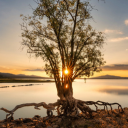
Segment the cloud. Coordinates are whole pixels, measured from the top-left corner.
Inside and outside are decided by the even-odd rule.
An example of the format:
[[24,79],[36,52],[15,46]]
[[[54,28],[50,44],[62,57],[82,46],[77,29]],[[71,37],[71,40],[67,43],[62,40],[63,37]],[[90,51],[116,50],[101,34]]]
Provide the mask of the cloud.
[[128,37],[124,37],[120,38],[115,38],[108,40],[111,42],[117,42],[124,41],[128,40]]
[[0,66],[0,70],[10,70],[12,69],[6,66]]
[[105,72],[106,69],[107,71],[110,70],[128,70],[128,64],[116,64],[112,65],[107,65],[102,67],[102,68]]
[[26,69],[23,71],[44,71],[46,70],[42,69],[36,68],[38,69]]
[[104,32],[107,34],[113,34],[111,33],[118,34],[122,34],[124,33],[118,30],[105,29]]
[[124,21],[125,25],[127,25],[128,27],[128,19]]

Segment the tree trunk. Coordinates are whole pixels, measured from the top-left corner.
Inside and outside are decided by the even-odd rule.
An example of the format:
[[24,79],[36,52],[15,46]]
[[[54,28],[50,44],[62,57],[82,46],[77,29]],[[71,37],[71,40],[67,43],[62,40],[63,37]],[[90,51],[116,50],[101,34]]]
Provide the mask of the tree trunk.
[[69,113],[74,109],[75,105],[75,99],[73,97],[73,93],[72,82],[70,81],[66,81],[68,82],[64,82],[61,87],[61,85],[57,85],[60,86],[59,91],[57,88],[58,94],[59,97],[62,102],[61,106],[62,104],[63,114],[68,114]]
[[[57,93],[60,99],[61,100],[68,100],[68,99],[73,97],[73,93],[72,82],[70,82],[62,84],[62,87],[60,83],[58,83],[57,88]],[[63,98],[64,98],[65,99],[63,99]]]
[[64,92],[64,96],[66,99],[67,100],[72,98],[73,97],[73,93],[72,82],[69,82],[65,84],[63,88]]

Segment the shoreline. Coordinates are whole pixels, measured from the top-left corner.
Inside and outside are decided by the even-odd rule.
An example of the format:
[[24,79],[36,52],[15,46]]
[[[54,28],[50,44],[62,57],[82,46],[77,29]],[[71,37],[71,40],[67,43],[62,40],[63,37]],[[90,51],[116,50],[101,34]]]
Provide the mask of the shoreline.
[[27,79],[29,80],[17,79],[0,79],[0,83],[41,83],[52,82],[56,82],[53,80],[46,80],[48,79],[44,80],[36,80],[32,79],[34,80]]
[[50,117],[46,116],[47,117],[41,117],[37,115],[36,115],[32,118],[21,118],[13,120],[12,121],[10,117],[10,121],[8,118],[8,122],[5,120],[0,121],[0,128],[36,128],[128,128],[128,108],[124,108],[124,113],[119,113],[119,111],[118,109],[114,109],[113,112],[113,114],[111,110],[107,111],[109,112],[109,114],[105,111],[99,110],[98,113],[94,112],[93,113],[92,115],[94,116],[93,119],[92,119],[88,117],[84,115],[86,114],[80,113],[77,118],[73,114],[69,116],[59,115],[61,116],[54,116],[54,115]]

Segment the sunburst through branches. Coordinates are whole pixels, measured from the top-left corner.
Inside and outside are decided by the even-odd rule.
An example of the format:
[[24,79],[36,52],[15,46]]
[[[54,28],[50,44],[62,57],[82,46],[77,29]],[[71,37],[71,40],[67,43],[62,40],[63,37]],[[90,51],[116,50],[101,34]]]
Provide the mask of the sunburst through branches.
[[68,70],[66,68],[65,73],[66,74],[68,74]]

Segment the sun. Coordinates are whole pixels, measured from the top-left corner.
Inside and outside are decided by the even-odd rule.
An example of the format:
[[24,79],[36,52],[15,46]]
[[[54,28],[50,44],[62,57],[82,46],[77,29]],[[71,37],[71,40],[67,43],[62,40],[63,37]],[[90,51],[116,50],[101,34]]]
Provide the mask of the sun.
[[[66,75],[70,72],[67,70],[68,69],[64,70],[64,74],[66,74]],[[62,78],[62,76],[63,74],[61,70],[60,74]]]
[[66,74],[68,74],[68,70],[66,68],[65,73]]

